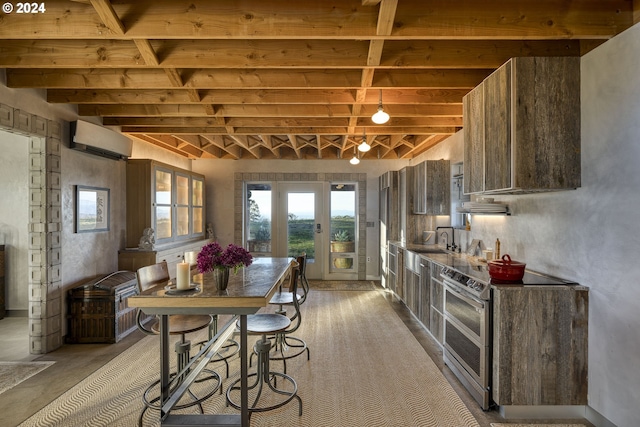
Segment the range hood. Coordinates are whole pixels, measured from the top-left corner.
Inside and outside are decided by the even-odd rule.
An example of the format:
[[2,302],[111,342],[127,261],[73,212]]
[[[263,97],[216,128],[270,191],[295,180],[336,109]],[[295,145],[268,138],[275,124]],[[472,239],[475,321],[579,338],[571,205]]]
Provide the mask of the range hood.
[[124,135],[101,126],[85,121],[77,120],[70,123],[70,137],[71,135],[70,148],[103,157],[119,160],[125,160],[131,156],[132,148],[132,141]]

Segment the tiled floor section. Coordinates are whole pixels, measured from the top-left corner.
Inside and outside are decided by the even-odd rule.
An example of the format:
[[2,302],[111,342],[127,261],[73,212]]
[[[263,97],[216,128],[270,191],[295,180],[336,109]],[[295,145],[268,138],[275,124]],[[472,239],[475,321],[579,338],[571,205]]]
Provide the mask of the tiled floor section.
[[[93,372],[142,337],[142,333],[137,331],[116,344],[91,344],[65,345],[57,351],[41,356],[28,355],[28,321],[23,318],[5,318],[0,321],[0,360],[53,360],[59,362],[14,388],[0,395],[0,426],[9,427],[17,425]],[[442,352],[439,346],[403,304],[391,294],[380,290],[423,347],[432,358],[472,413],[481,427],[490,427],[491,423],[506,421],[495,411],[483,412],[442,361]],[[567,420],[534,420],[538,423],[567,423]],[[42,384],[46,384],[47,393],[34,393]],[[588,427],[595,427],[586,420],[570,420],[574,422],[581,422]]]

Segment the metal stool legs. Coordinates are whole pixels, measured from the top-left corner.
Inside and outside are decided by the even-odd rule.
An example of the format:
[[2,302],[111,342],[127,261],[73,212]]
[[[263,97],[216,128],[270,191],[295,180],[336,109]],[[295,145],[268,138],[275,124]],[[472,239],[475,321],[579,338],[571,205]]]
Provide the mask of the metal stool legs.
[[[297,394],[297,384],[292,377],[283,373],[270,371],[269,360],[269,354],[272,347],[271,341],[263,334],[261,339],[256,342],[254,346],[254,351],[258,357],[256,372],[248,375],[250,377],[255,377],[255,382],[247,387],[250,391],[255,389],[254,393],[255,397],[249,409],[249,417],[254,412],[263,412],[279,408],[285,405],[295,398],[299,404],[299,416],[302,416],[302,400]],[[279,402],[264,406],[258,406],[258,402],[264,392],[272,392],[285,397]],[[240,391],[239,382],[240,378],[231,384],[227,390],[227,402],[236,409],[240,409],[240,405],[233,400],[232,395],[234,391]],[[277,387],[276,380],[278,377],[289,383],[291,390],[287,390]]]
[[[208,381],[216,381],[215,386],[212,385],[207,393],[202,396],[198,396],[188,389],[188,393],[193,400],[183,403],[175,405],[173,409],[182,409],[197,405],[200,413],[205,413],[201,403],[211,397],[218,391],[222,395],[222,380],[219,374],[213,370],[205,369],[201,371],[207,375],[195,381],[195,383],[202,383]],[[175,347],[177,358],[177,371],[172,374],[171,388],[174,389],[180,385],[189,372],[185,369],[190,360],[191,341],[186,340],[182,334],[180,341],[176,342]],[[142,400],[144,404],[144,408],[139,416],[138,425],[142,426],[143,419],[144,415],[148,409],[153,409],[160,410],[162,403],[160,400],[160,391],[155,389],[159,384],[161,380],[157,380],[148,387],[143,394]]]

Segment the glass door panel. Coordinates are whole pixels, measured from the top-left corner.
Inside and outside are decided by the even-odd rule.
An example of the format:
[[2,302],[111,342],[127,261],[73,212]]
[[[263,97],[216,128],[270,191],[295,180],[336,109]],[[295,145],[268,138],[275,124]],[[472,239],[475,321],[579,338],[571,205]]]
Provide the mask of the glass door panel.
[[313,192],[307,193],[289,192],[287,196],[287,256],[295,258],[301,254],[306,252],[308,263],[315,258],[315,195]]
[[192,233],[195,235],[204,233],[204,219],[203,215],[204,209],[204,180],[192,177],[192,210],[193,226]]
[[177,173],[176,176],[176,236],[180,237],[190,235],[189,224],[189,212],[190,178],[191,177]]
[[272,213],[272,193],[271,184],[259,183],[248,183],[246,187],[247,207],[246,224],[245,233],[246,237],[245,248],[250,252],[259,256],[270,256],[272,251],[272,223],[271,219]]
[[172,230],[173,226],[171,210],[173,186],[172,178],[173,176],[172,172],[157,168],[155,172],[155,198],[154,202],[155,212],[155,232],[157,240],[172,238]]
[[322,278],[323,242],[322,207],[323,183],[278,183],[279,200],[278,209],[278,235],[276,256],[295,257],[299,256],[303,253],[307,254],[306,274],[307,278]]
[[331,236],[329,269],[330,273],[342,272],[347,273],[352,273],[357,271],[356,242],[357,235],[356,220],[356,192],[355,184],[331,183],[330,210],[330,230]]

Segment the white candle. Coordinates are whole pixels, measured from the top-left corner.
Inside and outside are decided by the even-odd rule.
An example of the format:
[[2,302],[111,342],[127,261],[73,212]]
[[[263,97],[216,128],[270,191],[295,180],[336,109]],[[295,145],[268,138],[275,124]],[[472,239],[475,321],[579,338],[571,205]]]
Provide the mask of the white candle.
[[190,265],[186,262],[181,262],[177,264],[176,285],[177,289],[184,290],[189,289],[190,283],[189,284],[190,274]]

